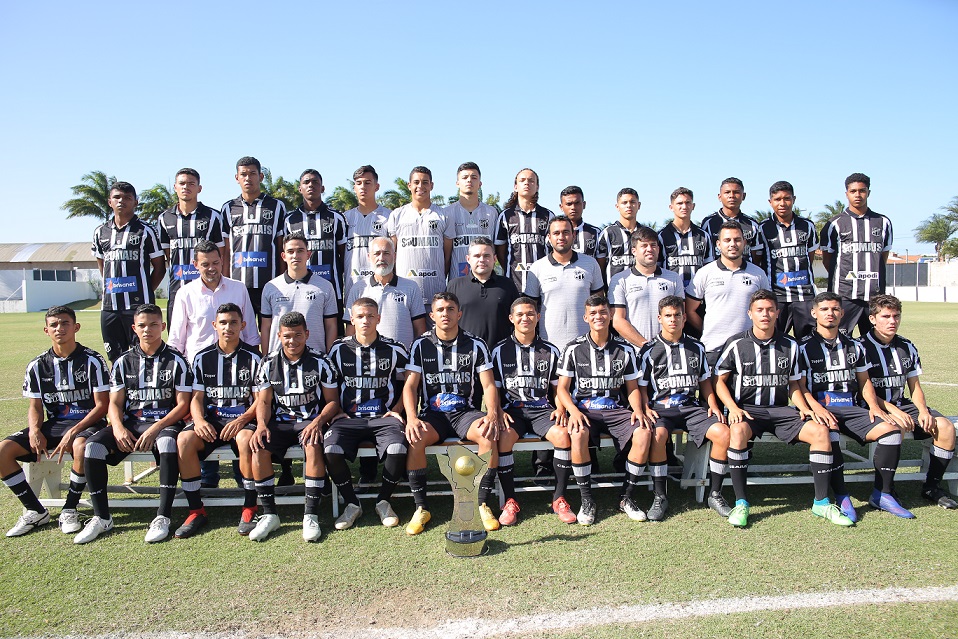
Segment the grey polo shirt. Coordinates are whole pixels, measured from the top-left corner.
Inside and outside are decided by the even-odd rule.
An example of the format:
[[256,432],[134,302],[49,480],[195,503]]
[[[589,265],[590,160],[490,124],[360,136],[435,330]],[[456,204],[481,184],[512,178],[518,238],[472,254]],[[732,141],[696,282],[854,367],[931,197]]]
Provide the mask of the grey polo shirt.
[[571,261],[564,265],[556,261],[551,253],[533,263],[528,269],[525,294],[540,301],[541,317],[539,327],[540,336],[562,349],[575,338],[587,332],[589,328],[583,318],[585,302],[590,295],[604,288],[601,269],[594,258],[573,251]]
[[706,303],[706,314],[704,321],[702,341],[709,352],[721,349],[728,338],[751,328],[751,322],[747,313],[751,295],[756,291],[762,289],[771,290],[771,286],[765,273],[757,266],[751,262],[743,261],[741,268],[733,271],[727,268],[720,258],[699,269],[686,289],[686,296]]
[[681,276],[674,272],[657,267],[653,274],[647,276],[639,272],[636,267],[632,267],[613,276],[609,286],[609,300],[612,307],[625,308],[629,322],[646,340],[650,340],[661,331],[658,321],[658,304],[661,299],[673,295],[685,298],[684,282]]
[[365,297],[373,299],[379,306],[381,320],[377,329],[380,334],[400,342],[408,349],[415,339],[412,322],[416,319],[425,317],[422,292],[418,284],[412,280],[400,277],[393,273],[391,280],[384,285],[379,283],[374,276],[356,282],[350,290],[344,309],[344,318],[348,323],[351,318],[351,306],[358,298]]
[[280,317],[289,312],[296,311],[304,314],[309,332],[307,345],[321,352],[326,353],[325,318],[337,318],[339,313],[336,294],[332,284],[320,275],[311,271],[301,280],[293,280],[287,272],[267,282],[263,290],[261,311],[262,317],[273,319],[270,331],[268,353],[280,347],[278,335]]

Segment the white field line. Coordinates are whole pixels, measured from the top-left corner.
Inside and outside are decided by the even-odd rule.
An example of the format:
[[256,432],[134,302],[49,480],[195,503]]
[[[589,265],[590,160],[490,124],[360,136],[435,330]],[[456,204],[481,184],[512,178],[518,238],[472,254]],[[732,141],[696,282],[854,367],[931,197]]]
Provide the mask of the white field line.
[[949,387],[958,387],[958,384],[954,383],[933,382],[929,381],[921,381],[922,385],[944,386]]

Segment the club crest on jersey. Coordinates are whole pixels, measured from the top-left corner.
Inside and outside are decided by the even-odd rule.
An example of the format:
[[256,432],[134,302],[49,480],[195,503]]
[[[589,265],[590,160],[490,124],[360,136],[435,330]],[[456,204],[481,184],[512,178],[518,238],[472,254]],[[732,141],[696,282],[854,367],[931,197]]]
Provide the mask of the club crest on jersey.
[[383,223],[380,221],[375,221],[372,225],[372,230],[375,232],[382,232],[383,228]]
[[478,223],[479,228],[483,230],[488,230],[489,226],[490,225],[489,220],[484,219],[480,219]]
[[788,364],[788,358],[786,357],[779,357],[777,360],[778,369],[780,370],[784,370],[787,368]]
[[84,384],[88,379],[88,374],[86,370],[81,370],[74,371],[74,377],[77,383]]
[[749,277],[743,277],[742,280],[743,284],[747,286],[751,286],[752,284],[752,279]]
[[471,353],[467,354],[458,354],[458,367],[467,367],[471,364],[472,358],[472,354]]
[[130,234],[127,239],[127,245],[132,246],[136,246],[140,243],[141,237],[135,234]]
[[878,237],[882,236],[882,230],[879,226],[879,228],[873,228],[871,232],[873,236]]
[[173,377],[173,371],[166,369],[159,371],[158,377],[160,381],[165,382],[169,382]]
[[581,281],[585,279],[585,274],[584,272],[580,270],[576,270],[574,274],[574,278]]
[[317,386],[318,379],[317,375],[313,374],[308,374],[304,376],[304,385],[308,388]]
[[272,210],[268,209],[263,209],[261,213],[261,217],[263,221],[268,221],[272,220],[274,215]]
[[404,304],[406,300],[406,295],[403,293],[394,293],[392,296],[393,300],[398,304]]
[[546,231],[548,223],[546,220],[539,220],[537,225],[538,231],[543,232],[541,231]]
[[315,300],[316,298],[316,292],[314,291],[308,291],[305,296],[306,301],[307,300]]
[[196,223],[196,227],[197,231],[205,231],[208,227],[208,221],[206,220],[197,220]]
[[327,234],[333,232],[333,227],[334,225],[332,220],[323,220],[321,224],[322,232]]
[[797,236],[799,242],[806,242],[809,235],[805,232],[799,232]]
[[695,241],[694,244],[694,248],[697,253],[704,253],[706,249],[706,243],[703,241]]
[[592,250],[594,250],[596,245],[596,240],[593,238],[586,240],[586,245],[587,249]]
[[912,362],[911,358],[907,357],[905,357],[901,359],[901,363],[903,368],[908,368],[912,366]]
[[378,358],[378,369],[383,370],[388,369],[391,364],[391,360],[388,358]]
[[611,362],[611,369],[614,374],[621,373],[624,367],[624,361],[616,359]]
[[700,362],[698,356],[689,356],[688,361],[689,367],[692,369],[698,369]]
[[549,361],[539,361],[536,365],[537,370],[540,372],[544,372],[548,369],[549,365]]
[[243,368],[238,371],[238,379],[242,382],[246,382],[250,381],[251,377],[251,372],[248,368]]
[[667,291],[669,287],[667,282],[660,282],[658,285],[658,289],[661,291]]
[[429,225],[429,229],[434,231],[438,229],[438,221],[436,220],[430,220],[428,224]]

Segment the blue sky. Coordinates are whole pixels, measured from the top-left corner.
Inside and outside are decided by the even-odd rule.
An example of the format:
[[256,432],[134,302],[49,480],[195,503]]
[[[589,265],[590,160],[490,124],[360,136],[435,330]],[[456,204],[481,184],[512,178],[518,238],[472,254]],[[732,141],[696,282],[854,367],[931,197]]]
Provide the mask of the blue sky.
[[643,203],[639,220],[665,220],[670,191],[684,185],[696,192],[695,221],[716,209],[720,181],[733,174],[746,182],[745,211],[768,208],[767,186],[782,178],[795,184],[798,207],[814,212],[843,197],[845,175],[859,170],[873,177],[871,207],[893,218],[897,251],[933,250],[912,240],[912,229],[958,194],[956,172],[958,81],[958,2],[917,0],[908,2],[669,2],[309,3],[14,3],[5,8],[0,34],[5,94],[0,140],[5,151],[0,182],[11,204],[4,210],[3,242],[86,241],[96,224],[91,220],[65,221],[60,206],[83,174],[98,168],[143,190],[158,182],[170,185],[177,168],[191,166],[201,171],[204,202],[217,207],[238,193],[233,166],[240,155],[255,155],[276,174],[294,180],[305,167],[319,168],[328,188],[346,183],[355,167],[369,162],[378,169],[384,189],[418,163],[433,169],[439,194],[454,194],[455,168],[466,159],[480,163],[485,191],[509,196],[516,171],[529,165],[541,175],[541,203],[556,210],[562,187],[579,184],[587,196],[586,219],[597,223],[616,219],[614,195],[623,185],[637,188]]

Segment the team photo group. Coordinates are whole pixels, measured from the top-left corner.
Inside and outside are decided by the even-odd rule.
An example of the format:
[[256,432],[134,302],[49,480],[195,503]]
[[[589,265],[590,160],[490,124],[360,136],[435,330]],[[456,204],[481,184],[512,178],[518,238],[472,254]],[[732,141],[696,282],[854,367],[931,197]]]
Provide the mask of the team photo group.
[[[352,173],[358,206],[342,213],[326,206],[322,176],[311,168],[300,174],[301,206],[294,210],[262,191],[263,169],[256,157],[242,157],[235,165],[240,194],[217,210],[202,203],[200,173],[187,167],[174,175],[177,203],[150,225],[137,216],[137,191],[128,182],[114,182],[108,197],[113,216],[95,230],[92,249],[102,274],[101,350],[80,344],[97,341],[68,306],[49,308],[42,326],[52,346],[26,365],[27,426],[0,442],[0,476],[24,507],[7,537],[22,536],[53,521],[31,486],[21,464],[70,456],[69,485],[57,525],[80,545],[114,529],[108,490],[108,471],[135,452],[153,453],[159,470],[158,508],[144,539],[190,538],[209,524],[202,490],[216,487],[231,469],[207,458],[221,446],[236,454],[231,477],[244,492],[237,533],[262,542],[280,527],[275,488],[296,482],[286,451],[301,446],[305,504],[301,529],[306,542],[321,539],[319,502],[335,488],[344,505],[333,527],[348,530],[364,515],[350,467],[363,445],[375,445],[375,457],[359,457],[360,482],[375,485],[375,515],[386,528],[401,525],[391,501],[398,483],[407,482],[416,506],[404,532],[419,535],[430,522],[427,448],[448,439],[468,440],[490,456],[477,493],[482,522],[488,532],[520,522],[513,450],[520,438],[544,439],[553,446],[532,456],[536,477],[554,484],[550,509],[563,524],[592,525],[598,516],[591,478],[601,437],[613,439],[622,484],[618,509],[634,521],[662,521],[670,512],[666,484],[674,457],[671,434],[684,430],[690,446],[709,446],[707,506],[736,528],[749,525],[748,471],[754,440],[768,433],[785,443],[806,445],[814,489],[811,514],[840,526],[853,526],[859,518],[845,483],[841,436],[873,446],[874,482],[867,504],[902,519],[914,518],[893,487],[904,433],[933,441],[921,497],[943,508],[958,509],[940,482],[955,452],[955,427],[925,402],[918,349],[899,333],[903,305],[885,291],[885,266],[892,243],[891,221],[868,207],[870,177],[856,172],[844,181],[848,206],[821,227],[794,212],[795,188],[782,180],[767,189],[772,216],[760,222],[741,211],[746,192],[741,179],[727,178],[718,186],[719,209],[693,223],[694,192],[678,187],[670,194],[671,221],[657,231],[636,221],[642,204],[636,189],[623,188],[613,197],[618,219],[602,229],[586,221],[583,189],[572,185],[558,193],[558,212],[542,207],[536,171],[520,170],[503,210],[481,201],[481,169],[469,161],[456,170],[457,199],[444,207],[432,202],[433,172],[418,165],[409,174],[410,202],[392,211],[378,204],[379,176],[371,165]],[[828,285],[816,288],[812,262],[820,251]],[[166,323],[155,292],[165,285],[169,294]],[[172,512],[178,489],[188,502],[188,513]],[[77,509],[85,491],[93,508],[91,517]],[[722,493],[728,475],[734,500]]]

